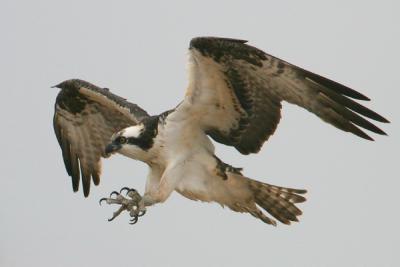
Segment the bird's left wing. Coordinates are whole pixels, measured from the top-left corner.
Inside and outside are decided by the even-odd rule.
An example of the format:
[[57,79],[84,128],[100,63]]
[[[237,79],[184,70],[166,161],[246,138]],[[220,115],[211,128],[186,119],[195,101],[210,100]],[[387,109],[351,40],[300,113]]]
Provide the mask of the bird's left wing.
[[92,84],[81,80],[74,79],[65,81],[56,86],[61,89],[57,97],[55,105],[55,112],[53,122],[55,133],[61,149],[67,173],[72,179],[73,190],[78,191],[81,176],[82,181],[83,191],[86,198],[89,194],[90,188],[90,180],[92,179],[95,185],[99,185],[101,169],[101,157],[108,157],[105,153],[105,147],[114,133],[128,126],[135,125],[143,118],[149,116],[146,112],[138,106],[125,100],[125,99],[113,94],[107,88],[100,88]]
[[381,122],[388,122],[385,118],[351,99],[370,100],[365,96],[352,89],[286,62],[249,45],[245,41],[232,39],[211,37],[199,37],[192,40],[190,44],[189,79],[189,84],[184,101],[177,109],[183,111],[179,114],[185,114],[197,125],[215,140],[227,145],[234,146],[239,152],[246,154],[258,152],[262,145],[275,130],[280,119],[281,101],[286,101],[301,106],[327,122],[342,130],[350,132],[363,138],[373,140],[360,127],[379,134],[386,134],[362,116]]

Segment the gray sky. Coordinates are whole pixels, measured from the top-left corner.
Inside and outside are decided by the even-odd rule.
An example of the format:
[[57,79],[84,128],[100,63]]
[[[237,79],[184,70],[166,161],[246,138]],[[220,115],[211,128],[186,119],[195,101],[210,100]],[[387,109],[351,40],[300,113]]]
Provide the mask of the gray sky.
[[[400,266],[399,249],[399,137],[399,98],[400,22],[398,1],[331,1],[327,4],[320,1],[262,1],[251,3],[247,1],[165,1],[155,4],[130,1],[22,1],[0,0],[0,67],[2,87],[1,121],[0,236],[0,266],[302,266]],[[250,43],[273,55],[347,85],[369,96],[373,100],[367,105],[392,121],[391,125],[381,125],[390,137],[375,136],[377,142],[369,142],[339,131],[300,108],[285,104],[281,123],[276,133],[257,155],[243,156],[232,149],[217,144],[217,155],[235,166],[243,166],[248,176],[276,185],[309,189],[307,202],[299,206],[304,212],[300,222],[291,226],[280,225],[276,228],[266,225],[250,216],[232,212],[217,205],[189,201],[175,193],[166,203],[151,208],[136,226],[129,225],[127,214],[110,223],[106,222],[115,207],[98,206],[98,199],[123,186],[134,187],[143,192],[147,168],[144,164],[119,156],[104,161],[101,186],[92,189],[90,197],[85,200],[81,192],[73,194],[70,180],[65,171],[60,150],[52,129],[53,104],[58,91],[49,87],[69,78],[80,78],[105,87],[156,114],[174,106],[182,99],[187,81],[185,69],[188,43],[193,36],[209,35],[249,39]]]

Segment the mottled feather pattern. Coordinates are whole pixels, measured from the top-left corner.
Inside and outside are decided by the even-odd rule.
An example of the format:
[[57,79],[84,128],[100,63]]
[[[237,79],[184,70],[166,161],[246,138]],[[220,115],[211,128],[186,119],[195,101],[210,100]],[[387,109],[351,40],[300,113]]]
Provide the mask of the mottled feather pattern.
[[[239,127],[232,130],[238,138],[233,142],[236,148],[243,154],[258,152],[262,145],[275,131],[281,117],[281,102],[265,87],[265,83],[257,79],[252,79],[248,72],[251,71],[250,66],[246,67],[250,69],[243,68],[243,64],[240,71],[235,71],[235,78],[229,78],[231,85],[239,99],[245,99],[245,101],[241,101],[242,107],[247,111],[247,116],[240,120]],[[240,67],[235,68],[240,69]],[[228,77],[233,77],[229,75]]]
[[[201,57],[213,60],[216,65],[215,69],[220,71],[226,84],[225,90],[232,90],[244,113],[237,112],[236,117],[232,117],[232,128],[228,131],[219,127],[212,126],[207,132],[214,140],[234,147],[243,154],[256,153],[267,139],[274,133],[280,118],[281,101],[286,101],[300,106],[312,112],[325,121],[342,130],[352,133],[368,140],[373,139],[357,126],[381,135],[386,133],[359,115],[381,122],[389,122],[385,118],[351,99],[369,100],[369,98],[354,90],[331,80],[305,70],[280,59],[267,54],[256,48],[246,44],[246,41],[223,38],[205,37],[191,40],[190,48],[197,64],[197,69],[212,65],[206,60],[201,59]],[[214,101],[219,101],[222,107],[229,99],[223,99],[216,93]],[[192,88],[200,88],[204,91],[212,88],[194,86]],[[195,95],[199,100],[203,94],[198,91]],[[223,125],[228,125],[226,119]],[[207,84],[202,79],[202,84]]]
[[241,173],[243,169],[241,168],[237,168],[224,162],[214,155],[214,157],[216,161],[216,174],[221,177],[225,180],[228,178],[227,172],[228,172],[241,175],[243,174]]
[[189,83],[184,100],[175,108],[155,116],[150,116],[138,106],[112,93],[106,88],[100,88],[87,82],[75,79],[65,81],[56,86],[61,89],[56,100],[53,124],[68,175],[72,177],[72,189],[77,192],[82,182],[84,196],[89,196],[91,181],[99,185],[101,172],[101,157],[107,157],[109,153],[119,153],[148,164],[150,169],[143,200],[144,207],[165,201],[174,190],[190,199],[218,203],[237,212],[246,212],[268,224],[276,225],[275,219],[285,224],[297,221],[302,212],[295,204],[305,201],[306,190],[279,187],[245,177],[241,169],[225,163],[215,155],[215,149],[209,137],[221,143],[234,147],[242,154],[256,153],[275,131],[281,117],[282,101],[298,105],[338,128],[369,140],[373,140],[363,129],[382,135],[386,133],[369,121],[388,122],[384,117],[355,101],[370,99],[364,95],[343,85],[293,65],[249,45],[243,40],[212,37],[198,37],[190,42]]
[[[305,201],[306,199],[299,194],[305,194],[306,190],[286,188],[272,185],[249,179],[249,186],[254,195],[254,200],[257,205],[266,211],[279,221],[285,224],[290,224],[291,221],[298,221],[297,216],[302,214],[301,210],[295,206],[295,203],[300,203]],[[261,219],[267,223],[271,224],[276,225],[275,221],[271,219],[266,219],[265,215],[261,217],[260,212],[253,212],[252,215]]]
[[136,105],[128,102],[124,99],[113,94],[107,89],[103,89],[81,80],[74,79],[66,81],[56,86],[61,89],[55,104],[54,129],[62,150],[65,166],[68,173],[72,179],[73,190],[78,192],[80,180],[82,180],[82,185],[85,196],[88,196],[90,191],[90,181],[93,180],[94,184],[98,185],[100,181],[101,167],[101,157],[106,157],[105,148],[114,133],[128,126],[135,125],[142,119],[148,117],[147,113]]

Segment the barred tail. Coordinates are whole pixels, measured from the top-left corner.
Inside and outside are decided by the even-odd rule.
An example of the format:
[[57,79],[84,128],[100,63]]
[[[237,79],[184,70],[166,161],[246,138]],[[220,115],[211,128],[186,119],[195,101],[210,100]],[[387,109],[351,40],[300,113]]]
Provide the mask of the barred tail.
[[[294,205],[294,204],[303,202],[307,199],[299,194],[304,194],[308,191],[300,189],[295,189],[280,187],[272,185],[249,179],[248,181],[249,187],[253,194],[255,203],[279,221],[285,224],[289,224],[293,221],[298,221],[297,216],[301,215],[302,211]],[[248,212],[268,224],[276,225],[276,221],[266,216],[259,208]]]

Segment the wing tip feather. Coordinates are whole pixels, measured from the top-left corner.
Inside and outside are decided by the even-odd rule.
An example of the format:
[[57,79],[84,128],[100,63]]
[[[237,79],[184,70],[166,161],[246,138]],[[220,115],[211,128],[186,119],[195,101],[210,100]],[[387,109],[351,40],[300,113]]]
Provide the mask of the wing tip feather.
[[353,125],[352,130],[351,128],[350,132],[366,140],[371,141],[375,141],[375,140],[363,131],[357,127]]
[[328,88],[330,88],[338,93],[342,94],[355,99],[366,101],[370,101],[371,99],[365,95],[351,88],[340,83],[324,77],[318,74],[299,68],[300,69],[305,72],[305,77],[315,82]]

